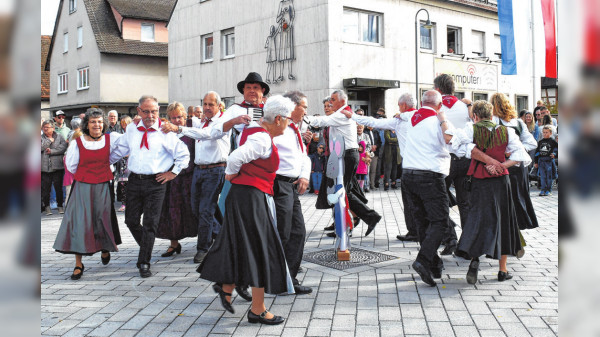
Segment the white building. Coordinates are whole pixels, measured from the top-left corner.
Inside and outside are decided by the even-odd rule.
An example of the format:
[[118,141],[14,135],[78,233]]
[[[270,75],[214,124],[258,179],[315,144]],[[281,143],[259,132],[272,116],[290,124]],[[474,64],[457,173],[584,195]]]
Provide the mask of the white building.
[[[518,109],[532,109],[541,94],[540,76],[529,74],[514,76],[500,76],[500,43],[496,1],[478,0],[425,0],[419,1],[397,0],[301,0],[248,0],[244,1],[224,0],[178,0],[169,22],[169,101],[177,100],[187,105],[197,105],[206,91],[215,90],[224,97],[227,105],[242,101],[235,85],[251,71],[259,72],[265,80],[272,79],[270,67],[275,66],[278,77],[283,65],[283,80],[270,84],[272,94],[282,93],[288,90],[301,90],[309,97],[309,114],[322,113],[321,100],[335,89],[347,89],[353,107],[362,106],[370,115],[382,106],[388,111],[397,111],[397,99],[402,92],[415,93],[415,44],[418,43],[418,75],[420,92],[432,88],[434,77],[440,73],[448,73],[456,77],[456,96],[477,99],[487,99],[494,92],[505,92]],[[433,29],[420,28],[415,39],[415,15],[421,8],[426,9],[433,24]],[[427,19],[427,14],[423,10],[417,18],[421,26]],[[294,57],[293,61],[273,62],[270,66],[268,61],[278,59]],[[277,17],[283,11],[287,26]],[[295,80],[288,77],[290,63]],[[284,11],[292,6],[292,16]]]
[[102,108],[105,112],[114,109],[120,114],[135,115],[139,97],[145,94],[155,95],[162,106],[168,104],[168,86],[167,45],[168,41],[167,22],[173,8],[175,0],[61,0],[59,6],[46,67],[50,72],[50,107],[51,111],[62,110],[69,116],[81,113],[91,106]]

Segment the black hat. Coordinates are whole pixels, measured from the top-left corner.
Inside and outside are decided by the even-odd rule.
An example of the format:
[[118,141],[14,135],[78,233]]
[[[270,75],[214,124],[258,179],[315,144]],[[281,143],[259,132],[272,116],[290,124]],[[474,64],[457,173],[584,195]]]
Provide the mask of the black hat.
[[245,80],[242,81],[237,84],[238,91],[243,94],[243,89],[245,84],[248,83],[259,83],[265,90],[263,94],[265,96],[269,93],[270,89],[268,85],[267,84],[263,82],[261,75],[255,72],[250,72],[247,76]]

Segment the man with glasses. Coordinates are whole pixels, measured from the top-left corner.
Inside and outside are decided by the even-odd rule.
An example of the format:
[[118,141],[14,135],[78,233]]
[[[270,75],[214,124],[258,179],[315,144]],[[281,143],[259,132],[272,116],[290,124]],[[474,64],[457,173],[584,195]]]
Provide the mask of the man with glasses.
[[[159,106],[156,97],[145,95],[139,99],[138,114],[141,118],[138,122],[129,124],[124,135],[115,140],[115,147],[110,156],[110,162],[114,163],[129,154],[128,167],[130,173],[127,187],[125,221],[133,236],[140,247],[137,264],[142,279],[152,275],[150,268],[150,261],[156,233],[166,189],[166,182],[172,180],[184,169],[188,166],[190,154],[186,145],[173,133],[164,133],[160,131]],[[143,225],[141,219],[143,213]]]
[[64,139],[68,141],[68,136],[71,129],[66,126],[65,119],[65,114],[62,110],[58,110],[55,114],[54,120],[55,122],[55,132],[61,135]]

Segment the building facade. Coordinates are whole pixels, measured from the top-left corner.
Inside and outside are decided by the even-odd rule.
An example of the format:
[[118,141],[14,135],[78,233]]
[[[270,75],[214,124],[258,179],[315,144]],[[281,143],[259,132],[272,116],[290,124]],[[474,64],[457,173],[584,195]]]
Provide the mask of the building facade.
[[[512,76],[501,76],[501,58],[499,28],[496,2],[489,0],[425,0],[419,1],[393,0],[317,0],[295,1],[289,0],[245,1],[223,0],[178,0],[169,22],[169,99],[180,101],[186,105],[197,105],[207,90],[218,91],[228,104],[242,100],[235,85],[251,71],[255,71],[271,82],[271,93],[276,94],[291,90],[301,90],[309,96],[309,114],[322,114],[321,100],[335,89],[346,88],[353,108],[361,107],[372,115],[380,106],[389,111],[397,111],[397,98],[404,92],[416,93],[415,43],[418,57],[419,94],[433,87],[433,80],[438,73],[450,73],[455,79],[457,96],[475,99],[487,99],[495,92],[504,92],[518,109],[532,109],[541,94],[540,77],[531,73]],[[428,13],[420,12],[415,37],[415,14],[421,9],[427,9],[433,28],[424,28]]]
[[150,94],[157,97],[162,107],[168,103],[168,79],[167,44],[168,40],[167,21],[174,4],[174,0],[61,0],[59,7],[46,68],[50,73],[50,111],[63,110],[69,117],[78,114],[93,106],[101,108],[106,112],[113,109],[117,110],[119,114],[135,115],[139,97],[145,94]]

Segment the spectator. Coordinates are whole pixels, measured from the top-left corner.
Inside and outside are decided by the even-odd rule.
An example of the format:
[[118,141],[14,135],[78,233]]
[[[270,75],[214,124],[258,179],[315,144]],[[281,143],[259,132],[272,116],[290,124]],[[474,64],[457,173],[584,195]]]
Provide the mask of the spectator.
[[42,154],[41,159],[41,194],[43,203],[45,207],[45,215],[52,215],[50,204],[50,193],[52,185],[56,192],[56,196],[59,214],[63,214],[63,196],[62,189],[64,173],[64,169],[63,156],[67,148],[67,143],[63,137],[55,131],[54,124],[48,120],[42,123],[41,150]]
[[535,156],[535,162],[534,166],[538,169],[538,174],[540,177],[541,187],[540,196],[545,196],[552,195],[552,182],[556,177],[556,167],[555,160],[558,150],[558,145],[556,141],[551,138],[553,130],[551,125],[545,125],[542,130],[543,138],[539,141]]
[[65,114],[62,110],[58,110],[55,114],[54,120],[55,122],[55,129],[54,131],[62,136],[62,137],[65,141],[68,139],[69,133],[71,130],[66,126],[65,119]]
[[[116,200],[122,203],[118,211],[120,212],[124,212],[126,208],[126,190],[129,173],[128,166],[127,168],[128,155],[120,160],[115,164],[115,168],[117,184]],[[125,115],[121,117],[120,124],[122,130],[126,130],[128,125],[133,121],[130,116]]]
[[359,162],[356,173],[357,175],[357,180],[360,187],[364,189],[364,185],[366,177],[368,174],[368,164],[370,164],[370,157],[366,149],[366,143],[363,141],[359,141]]
[[318,195],[322,180],[322,177],[325,170],[326,161],[326,157],[324,155],[324,150],[325,148],[323,144],[321,144],[317,147],[317,151],[311,155],[311,174],[312,186],[314,193]]

